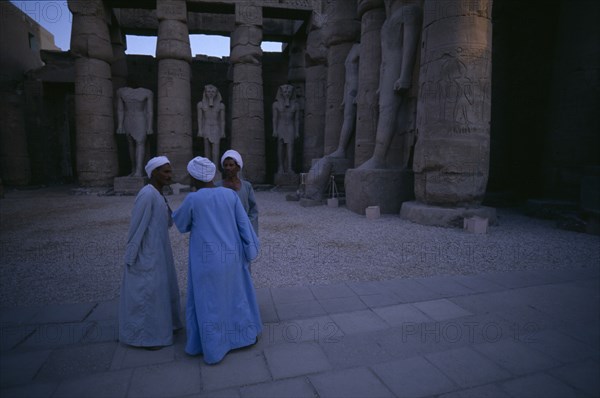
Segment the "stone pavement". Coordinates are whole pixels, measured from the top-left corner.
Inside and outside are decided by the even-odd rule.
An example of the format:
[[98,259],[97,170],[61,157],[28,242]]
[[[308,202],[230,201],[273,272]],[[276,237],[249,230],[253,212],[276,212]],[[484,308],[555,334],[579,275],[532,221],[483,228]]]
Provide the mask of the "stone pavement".
[[220,364],[208,366],[198,357],[188,357],[183,350],[185,333],[177,334],[175,345],[155,351],[131,348],[117,343],[117,301],[94,303],[1,309],[0,397],[397,397],[599,397],[600,307],[599,271],[597,265],[592,269],[500,272],[466,276],[446,276],[318,286],[260,289],[258,294],[264,325],[263,335],[256,345],[229,353]]

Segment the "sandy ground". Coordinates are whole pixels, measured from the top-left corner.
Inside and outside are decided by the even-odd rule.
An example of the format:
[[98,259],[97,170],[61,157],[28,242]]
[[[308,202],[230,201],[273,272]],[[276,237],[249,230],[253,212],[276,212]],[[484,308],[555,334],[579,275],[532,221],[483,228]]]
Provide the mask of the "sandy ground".
[[[326,206],[303,208],[296,202],[286,202],[284,192],[262,191],[256,193],[260,214],[261,254],[251,267],[256,287],[325,284],[342,281],[364,281],[449,274],[470,274],[500,270],[600,267],[600,237],[557,229],[554,222],[529,218],[509,209],[498,209],[499,225],[490,228],[487,235],[468,234],[462,230],[423,226],[402,220],[397,215],[387,215],[375,220],[369,220],[342,207],[330,209]],[[0,308],[51,303],[76,303],[108,300],[118,296],[122,272],[122,259],[132,206],[135,198],[130,196],[73,195],[74,187],[59,186],[47,188],[24,190],[7,190],[0,202]],[[180,287],[183,291],[187,285],[188,237],[171,228],[170,233]],[[171,207],[176,210],[184,198],[185,194],[167,196]]]

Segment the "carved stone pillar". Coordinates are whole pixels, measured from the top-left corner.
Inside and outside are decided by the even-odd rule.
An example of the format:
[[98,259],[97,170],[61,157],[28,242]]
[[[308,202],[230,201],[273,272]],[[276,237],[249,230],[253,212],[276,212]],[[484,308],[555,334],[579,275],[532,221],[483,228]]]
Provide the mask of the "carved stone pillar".
[[345,60],[352,46],[358,39],[360,32],[360,23],[357,18],[357,0],[332,0],[325,12],[326,18],[323,33],[328,52],[327,59],[328,66],[327,73],[327,80],[326,119],[324,141],[324,154],[328,154],[337,149],[344,115],[342,105],[344,94],[345,68]]
[[303,171],[307,171],[311,168],[312,160],[323,156],[324,144],[325,119],[326,99],[327,69],[326,63],[327,59],[327,49],[323,40],[322,30],[318,19],[313,15],[307,39],[307,45],[305,55],[305,105],[304,130],[302,166]]
[[187,12],[185,0],[157,0],[157,17],[159,21],[156,55],[158,62],[157,129],[157,155],[165,155],[170,159],[173,170],[173,179],[177,182],[187,181],[187,164],[192,157],[192,133],[191,88],[190,84],[191,72],[191,52],[187,22]]
[[361,20],[361,38],[357,103],[357,114],[354,163],[357,168],[372,156],[374,148],[377,124],[378,108],[378,88],[380,71],[379,67],[381,60],[381,29],[386,17],[383,0],[358,0],[358,15]]
[[235,7],[235,15],[236,27],[231,36],[231,50],[230,61],[233,67],[233,75],[231,147],[243,154],[244,159],[244,177],[254,183],[264,183],[266,177],[263,89],[262,72],[262,50],[260,46],[262,41],[262,7],[246,4],[237,3]]
[[418,137],[414,157],[415,196],[418,203],[408,201],[402,208],[401,216],[423,224],[436,224],[440,219],[438,210],[442,208],[455,215],[445,221],[448,225],[461,224],[466,213],[456,213],[455,209],[488,209],[483,216],[494,220],[495,212],[491,209],[479,207],[485,193],[488,175],[490,134],[492,25],[491,20],[492,0],[426,0],[424,6],[424,18],[422,40],[417,118]]
[[116,141],[114,136],[113,89],[111,78],[111,65],[113,54],[108,25],[110,21],[109,14],[101,0],[90,1],[69,1],[68,6],[73,15],[70,51],[77,57],[75,63],[76,161],[77,176],[79,183],[85,186],[105,186],[112,185],[113,179],[118,173]]
[[297,34],[292,40],[289,47],[288,79],[288,83],[294,87],[295,99],[298,103],[300,115],[299,128],[300,137],[296,142],[294,146],[293,169],[297,173],[302,157],[302,149],[303,145],[299,145],[303,142],[304,133],[305,92],[305,81],[306,75],[305,71],[306,35],[303,30]]

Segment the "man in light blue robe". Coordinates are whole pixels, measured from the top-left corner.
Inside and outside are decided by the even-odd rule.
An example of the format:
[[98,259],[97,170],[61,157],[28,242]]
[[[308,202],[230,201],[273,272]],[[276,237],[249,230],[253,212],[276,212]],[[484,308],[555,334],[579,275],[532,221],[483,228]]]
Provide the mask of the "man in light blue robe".
[[162,188],[171,183],[172,170],[168,158],[161,156],[150,160],[146,166],[146,170],[151,182],[140,190],[136,198],[131,220],[124,260],[125,264],[122,283],[119,310],[119,340],[124,344],[151,349],[158,349],[173,343],[173,332],[183,326],[180,317],[180,297],[168,229],[172,222],[170,209],[162,193]]
[[185,352],[191,355],[202,354],[205,362],[210,364],[219,363],[230,350],[254,344],[262,330],[262,324],[253,284],[249,270],[250,261],[257,257],[259,250],[259,241],[237,194],[231,188],[215,187],[213,180],[216,169],[215,165],[206,158],[196,157],[188,165],[188,170],[198,191],[188,194],[180,208],[173,213],[174,222],[181,233],[191,232],[189,247],[189,266],[186,314],[187,342]]

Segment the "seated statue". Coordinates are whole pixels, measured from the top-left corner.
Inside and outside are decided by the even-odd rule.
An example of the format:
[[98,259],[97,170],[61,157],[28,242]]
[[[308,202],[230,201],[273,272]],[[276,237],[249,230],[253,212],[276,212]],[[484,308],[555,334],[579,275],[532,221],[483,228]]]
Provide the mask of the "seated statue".
[[197,107],[198,137],[204,137],[204,145],[205,157],[209,159],[215,164],[219,164],[220,160],[220,140],[225,137],[225,107],[222,101],[221,94],[215,86],[210,84],[205,86],[202,101],[198,102]]
[[[361,165],[358,169],[382,169],[386,167],[385,158],[394,134],[409,129],[398,117],[402,107],[406,105],[408,98],[407,93],[411,86],[413,69],[415,62],[417,45],[420,37],[421,21],[421,9],[417,2],[402,0],[385,0],[386,18],[381,31],[381,63],[379,89],[379,114],[374,152],[371,158]],[[410,151],[405,148],[402,155],[401,162],[405,168],[408,163],[408,155]],[[405,140],[405,145],[412,145],[411,140]]]

